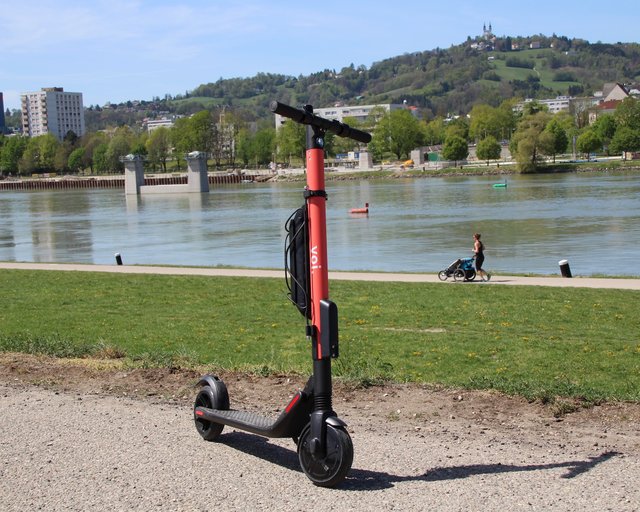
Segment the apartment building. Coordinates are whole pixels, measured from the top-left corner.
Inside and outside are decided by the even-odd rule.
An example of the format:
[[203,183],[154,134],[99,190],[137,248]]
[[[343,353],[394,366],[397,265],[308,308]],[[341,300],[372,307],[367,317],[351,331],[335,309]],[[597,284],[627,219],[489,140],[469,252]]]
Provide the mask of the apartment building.
[[514,106],[513,110],[516,112],[522,112],[524,108],[525,104],[535,102],[540,105],[545,105],[551,114],[555,114],[562,111],[569,111],[571,103],[573,98],[566,96],[559,96],[553,99],[532,99],[528,98]]
[[42,88],[41,91],[21,94],[22,126],[23,134],[32,137],[50,133],[56,136],[61,142],[70,130],[78,136],[85,135],[85,126],[82,93],[72,92],[65,92],[62,87],[52,87],[50,88]]

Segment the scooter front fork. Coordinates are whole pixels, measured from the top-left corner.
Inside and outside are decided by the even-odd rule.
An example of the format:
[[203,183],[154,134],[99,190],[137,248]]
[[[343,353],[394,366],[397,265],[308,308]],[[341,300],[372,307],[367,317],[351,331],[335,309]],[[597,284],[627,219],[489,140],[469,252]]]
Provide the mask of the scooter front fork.
[[314,395],[314,409],[310,416],[310,452],[318,457],[326,456],[327,422],[337,427],[345,427],[345,423],[338,419],[332,407],[332,387],[331,358],[338,357],[338,314],[336,305],[329,300],[320,300],[320,323],[321,327],[320,340],[313,340],[314,351],[313,355]]
[[327,419],[336,415],[332,408],[331,369],[331,360],[327,358],[314,361],[314,409],[310,416],[310,432],[311,436],[310,445],[310,450],[313,455],[320,457],[324,457],[326,453],[326,431]]

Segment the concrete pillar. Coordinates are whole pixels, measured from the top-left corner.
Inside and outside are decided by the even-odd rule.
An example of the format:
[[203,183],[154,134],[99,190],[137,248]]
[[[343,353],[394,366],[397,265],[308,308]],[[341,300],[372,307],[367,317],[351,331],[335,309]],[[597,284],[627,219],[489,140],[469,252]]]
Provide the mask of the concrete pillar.
[[360,150],[359,157],[359,169],[370,169],[373,167],[372,158],[371,154],[369,152],[361,151]]
[[424,155],[422,147],[417,149],[415,149],[410,152],[410,157],[413,162],[415,166],[423,165],[424,163]]
[[125,169],[125,194],[130,195],[136,195],[140,193],[140,187],[144,185],[144,164],[142,156],[130,154],[122,158]]
[[209,192],[209,187],[207,161],[207,153],[195,151],[188,154],[186,158],[187,162],[187,188],[188,192],[201,192],[199,193]]

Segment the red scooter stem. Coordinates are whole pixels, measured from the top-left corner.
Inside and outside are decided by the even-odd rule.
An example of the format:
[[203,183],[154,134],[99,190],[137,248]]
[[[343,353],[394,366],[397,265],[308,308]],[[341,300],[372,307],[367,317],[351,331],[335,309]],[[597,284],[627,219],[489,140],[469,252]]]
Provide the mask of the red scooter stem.
[[[330,357],[338,357],[338,317],[337,306],[329,300],[326,222],[326,198],[324,172],[325,135],[328,130],[338,136],[349,138],[364,143],[371,142],[371,135],[335,120],[330,120],[316,116],[311,105],[305,105],[302,110],[281,103],[273,100],[269,105],[272,112],[307,126],[306,145],[307,185],[305,192],[307,214],[309,252],[308,265],[308,291],[309,301],[294,301],[301,311],[311,320],[310,333],[313,344],[314,374],[323,376],[316,379],[316,398],[325,394],[330,395]],[[293,286],[297,295],[300,282]],[[315,371],[316,363],[323,363],[318,365],[318,372]],[[329,384],[323,389],[325,381]],[[306,304],[310,304],[310,308],[306,309]]]
[[[322,328],[320,317],[320,301],[329,298],[327,245],[326,222],[326,194],[311,194],[307,200],[309,231],[310,292],[312,313],[311,321],[315,334],[314,342],[315,346],[314,354],[316,359],[322,359],[330,357],[329,353],[324,355],[321,342]],[[308,149],[306,153],[307,173],[307,187],[309,191],[324,191],[325,186],[324,171],[324,149]]]

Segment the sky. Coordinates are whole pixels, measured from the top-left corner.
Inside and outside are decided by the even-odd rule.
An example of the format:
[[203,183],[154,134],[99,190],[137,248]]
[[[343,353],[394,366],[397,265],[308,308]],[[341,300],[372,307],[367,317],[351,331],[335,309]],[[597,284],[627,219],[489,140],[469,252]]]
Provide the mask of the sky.
[[375,62],[406,53],[449,47],[481,34],[483,25],[491,23],[495,36],[555,35],[586,39],[592,43],[639,42],[640,4],[639,0],[616,0],[611,8],[600,0],[553,1],[473,0],[444,1],[404,0],[381,2],[358,0],[325,0],[318,2],[295,0],[63,0],[0,0],[0,92],[4,93],[4,108],[20,108],[20,93],[38,91],[43,87],[63,87],[65,91],[82,93],[85,106],[184,94],[202,84],[216,81],[221,78],[251,77],[259,73],[276,73],[294,76],[305,75],[326,69],[340,69],[351,64],[369,67]]

